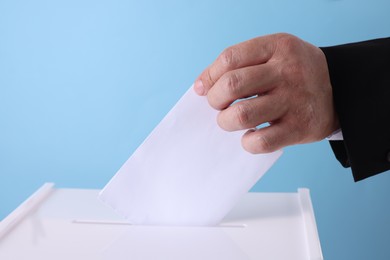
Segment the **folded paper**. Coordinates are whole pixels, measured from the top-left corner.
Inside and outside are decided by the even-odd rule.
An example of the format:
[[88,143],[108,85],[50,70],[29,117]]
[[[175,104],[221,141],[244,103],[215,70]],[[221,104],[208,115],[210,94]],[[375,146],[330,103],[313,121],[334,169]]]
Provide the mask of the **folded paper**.
[[126,218],[129,223],[137,225],[146,225],[209,226],[218,224],[221,220],[233,207],[238,200],[243,195],[256,183],[278,158],[282,152],[278,151],[273,153],[253,155],[245,151],[241,146],[241,137],[245,131],[227,132],[221,129],[216,122],[217,111],[210,107],[206,97],[199,97],[191,87],[119,170],[99,195],[100,199]]

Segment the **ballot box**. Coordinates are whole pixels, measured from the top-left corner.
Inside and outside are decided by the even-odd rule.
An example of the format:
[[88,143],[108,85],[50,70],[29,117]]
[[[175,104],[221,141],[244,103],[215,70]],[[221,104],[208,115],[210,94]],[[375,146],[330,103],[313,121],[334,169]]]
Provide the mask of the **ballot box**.
[[103,259],[137,259],[148,260],[165,259],[169,260],[198,259],[206,260],[225,259],[232,260],[259,259],[302,260],[306,259],[317,260],[323,258],[312,205],[309,190],[303,189],[290,193],[246,193],[219,225],[208,227],[170,226],[138,226],[130,224],[97,199],[100,190],[55,188],[53,183],[46,183],[8,216],[0,222],[0,259],[5,260],[34,259],[70,259],[74,260]]

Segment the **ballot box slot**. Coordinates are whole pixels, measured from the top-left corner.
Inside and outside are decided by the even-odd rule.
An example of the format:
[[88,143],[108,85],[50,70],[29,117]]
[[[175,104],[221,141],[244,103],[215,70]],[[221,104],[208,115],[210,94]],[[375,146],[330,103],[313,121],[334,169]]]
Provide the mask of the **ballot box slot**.
[[[83,219],[74,219],[71,223],[78,224],[97,225],[115,225],[134,226],[133,224],[123,221],[119,221],[103,220]],[[234,223],[221,223],[221,224],[214,226],[200,226],[202,229],[202,227],[207,228],[246,228],[247,226],[246,224]],[[191,226],[185,226],[185,228],[191,228]],[[194,226],[195,228],[199,228],[199,226]]]

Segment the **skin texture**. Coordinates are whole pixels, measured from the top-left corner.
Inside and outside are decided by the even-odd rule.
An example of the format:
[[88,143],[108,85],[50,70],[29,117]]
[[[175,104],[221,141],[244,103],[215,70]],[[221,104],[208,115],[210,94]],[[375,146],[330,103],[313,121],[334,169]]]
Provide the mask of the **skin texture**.
[[[218,126],[227,131],[250,129],[242,136],[242,144],[245,150],[252,153],[268,153],[290,145],[306,143],[322,140],[340,127],[333,105],[332,88],[330,81],[326,58],[320,49],[290,34],[280,33],[255,38],[225,49],[211,65],[204,70],[195,82],[194,88],[198,95],[207,95],[209,104],[220,112],[217,118]],[[268,122],[269,126],[258,129],[254,127]],[[252,98],[237,102],[235,100],[252,97]]]

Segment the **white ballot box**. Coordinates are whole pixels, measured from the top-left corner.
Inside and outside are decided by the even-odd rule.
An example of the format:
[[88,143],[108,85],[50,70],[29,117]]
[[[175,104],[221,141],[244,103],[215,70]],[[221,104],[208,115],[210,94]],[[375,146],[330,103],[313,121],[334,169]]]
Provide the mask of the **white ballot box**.
[[308,189],[300,189],[295,193],[247,193],[218,226],[210,227],[141,226],[130,225],[96,198],[100,190],[76,189],[57,189],[50,182],[44,185],[0,223],[0,260],[36,259],[42,260],[51,259],[70,259],[75,260],[104,259],[181,260],[195,259],[210,260],[222,259],[226,260],[264,259],[271,260],[275,259],[288,260],[323,259],[314,214]]

